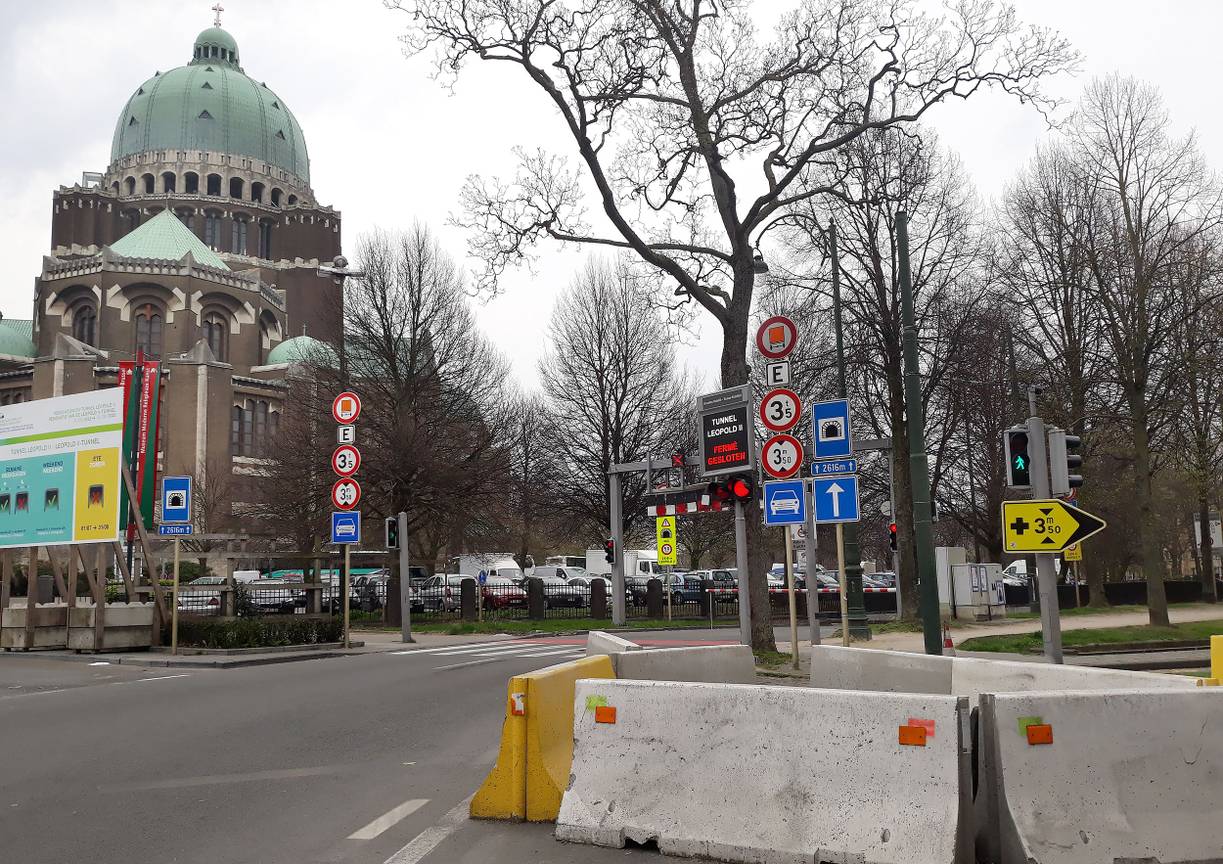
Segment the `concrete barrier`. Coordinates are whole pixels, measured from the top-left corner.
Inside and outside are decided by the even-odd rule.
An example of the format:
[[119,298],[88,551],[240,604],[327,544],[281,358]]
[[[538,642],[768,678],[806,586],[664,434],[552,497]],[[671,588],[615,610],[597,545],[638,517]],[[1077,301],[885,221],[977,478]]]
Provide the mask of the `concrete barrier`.
[[558,839],[615,847],[655,840],[661,853],[758,864],[833,862],[844,864],[967,864],[971,855],[971,808],[968,795],[967,701],[948,696],[887,694],[781,687],[614,680],[578,682],[575,694],[575,746],[571,781],[562,801],[556,832]]
[[496,764],[473,798],[469,810],[471,815],[478,818],[553,821],[558,811],[563,791],[569,779],[573,751],[574,705],[574,684],[580,678],[598,679],[615,677],[609,656],[597,655],[556,665],[511,678],[508,685],[505,721]]
[[1037,692],[982,696],[979,720],[978,859],[1002,864],[1128,864],[1170,862],[1202,864],[1223,862],[1223,690],[1194,689],[1185,691]]
[[750,647],[743,645],[725,645],[641,650],[616,654],[612,658],[618,679],[661,681],[756,684],[755,660]]
[[587,641],[586,656],[605,655],[613,655],[629,651],[641,650],[641,646],[619,636],[601,631],[589,631]]
[[1043,663],[925,655],[903,652],[831,646],[813,646],[811,650],[811,682],[813,687],[838,689],[939,694],[967,696],[975,703],[980,694],[1042,690],[1173,689],[1190,689],[1196,682],[1182,676]]

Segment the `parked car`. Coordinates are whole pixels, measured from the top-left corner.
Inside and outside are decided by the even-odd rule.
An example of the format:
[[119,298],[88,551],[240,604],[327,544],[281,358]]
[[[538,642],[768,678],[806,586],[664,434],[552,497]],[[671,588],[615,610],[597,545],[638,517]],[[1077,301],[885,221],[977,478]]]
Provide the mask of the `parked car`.
[[481,588],[481,602],[485,608],[494,609],[499,609],[517,606],[526,606],[528,599],[527,592],[522,586],[509,578],[500,576],[486,577],[485,583]]
[[[562,607],[578,607],[586,604],[586,593],[571,585],[563,578],[556,575],[550,575],[536,578],[540,578],[543,584],[545,608]],[[544,569],[558,569],[546,567],[537,567],[537,570]]]
[[589,597],[592,587],[595,582],[602,582],[605,589],[605,596],[610,598],[612,589],[612,585],[611,580],[604,576],[592,575],[572,576],[568,578],[568,584],[583,592],[586,596],[585,602],[589,604]]
[[588,577],[592,575],[581,565],[558,565],[548,564],[536,566],[533,576],[540,578],[558,578],[566,582],[573,578],[582,577]]
[[436,574],[425,581],[420,592],[424,611],[444,612],[459,610],[461,602],[461,588],[462,580],[474,578],[467,575],[456,573]]
[[897,573],[890,571],[881,571],[868,574],[869,578],[885,587],[892,588],[896,587],[897,579]]
[[246,583],[246,587],[252,603],[257,609],[266,614],[291,614],[295,612],[299,599],[304,597],[304,590],[293,587],[303,582],[301,576],[289,576],[282,579],[263,579]]
[[180,613],[203,615],[218,615],[222,608],[220,587],[226,585],[227,579],[222,576],[201,576],[185,584],[191,586],[217,586],[215,590],[197,590],[187,591],[179,590],[177,606]]

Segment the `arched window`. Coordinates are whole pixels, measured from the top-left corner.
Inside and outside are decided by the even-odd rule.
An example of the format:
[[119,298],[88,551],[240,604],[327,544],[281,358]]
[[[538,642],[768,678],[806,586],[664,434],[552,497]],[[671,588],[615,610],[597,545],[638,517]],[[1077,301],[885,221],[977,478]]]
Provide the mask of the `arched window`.
[[262,203],[265,189],[265,184],[258,182],[251,182],[250,201],[258,203]]
[[228,316],[220,311],[214,310],[206,313],[202,324],[204,339],[217,359],[221,361],[227,361],[229,326]]
[[144,194],[155,194],[155,178],[151,173],[147,173],[142,176]]
[[272,206],[279,207],[281,203],[282,193],[281,189],[277,188],[273,188],[271,192],[271,202]]
[[234,254],[247,255],[247,234],[248,224],[246,220],[235,216],[232,223],[232,237],[231,250]]
[[221,224],[221,217],[219,212],[215,211],[205,211],[204,234],[203,240],[206,245],[213,249],[218,248],[220,244]]
[[160,309],[149,302],[138,307],[134,320],[135,344],[134,348],[136,352],[142,352],[148,357],[154,359],[160,358],[162,350],[162,334],[164,318]]
[[163,192],[168,194],[176,192],[176,175],[172,172],[163,172],[162,177],[162,182]]
[[96,311],[92,303],[84,303],[74,308],[72,324],[72,334],[74,338],[88,345],[96,345]]
[[120,185],[118,181],[112,181],[112,190],[115,195],[118,195],[120,190]]
[[220,196],[222,180],[221,176],[217,174],[209,174],[207,177],[207,187],[206,191],[209,196]]
[[124,180],[127,195],[134,195],[136,184],[135,177],[129,176]]
[[184,175],[185,194],[198,194],[199,190],[199,175],[194,172],[186,172]]
[[230,179],[229,186],[229,196],[232,198],[241,199],[243,196],[243,191],[244,181],[238,177],[234,177]]
[[292,206],[296,204],[298,200],[296,195],[288,195],[288,206]]

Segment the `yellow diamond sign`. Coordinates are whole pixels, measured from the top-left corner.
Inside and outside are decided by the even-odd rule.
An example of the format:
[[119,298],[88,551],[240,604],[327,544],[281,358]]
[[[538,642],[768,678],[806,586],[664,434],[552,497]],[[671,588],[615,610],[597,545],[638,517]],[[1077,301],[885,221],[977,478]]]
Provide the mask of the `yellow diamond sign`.
[[1059,552],[1102,530],[1108,524],[1098,517],[1073,507],[1060,500],[1005,501],[1002,505],[1002,517],[1005,551],[1010,552]]
[[674,566],[678,563],[676,517],[672,516],[657,517],[656,532],[658,562],[659,566]]

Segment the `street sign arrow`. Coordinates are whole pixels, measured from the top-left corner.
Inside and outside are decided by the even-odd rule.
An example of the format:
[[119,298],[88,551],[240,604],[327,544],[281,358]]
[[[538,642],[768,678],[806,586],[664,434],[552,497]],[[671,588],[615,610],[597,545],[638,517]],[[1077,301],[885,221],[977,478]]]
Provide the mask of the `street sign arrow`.
[[840,518],[840,495],[845,491],[838,483],[834,482],[825,488],[825,492],[831,496],[832,502],[832,514],[834,518]]
[[1002,505],[1002,520],[1004,531],[1004,544],[1007,552],[1059,552],[1097,533],[1108,525],[1105,521],[1094,515],[1073,507],[1060,500],[1005,501]]

